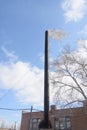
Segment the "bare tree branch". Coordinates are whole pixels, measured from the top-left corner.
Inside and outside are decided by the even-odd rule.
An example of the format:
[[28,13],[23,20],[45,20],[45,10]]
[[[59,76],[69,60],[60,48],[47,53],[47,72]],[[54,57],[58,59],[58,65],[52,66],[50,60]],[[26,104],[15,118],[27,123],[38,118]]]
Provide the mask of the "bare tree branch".
[[[54,87],[54,90],[56,87],[56,94],[57,100],[61,100],[61,101],[66,99],[68,103],[69,104],[73,104],[71,103],[83,100],[87,100],[87,62],[86,62],[87,60],[83,57],[81,57],[81,55],[78,50],[78,52],[73,52],[69,49],[70,50],[66,49],[65,49],[60,57],[59,59],[59,56],[57,60],[56,58],[53,63],[54,69],[55,67],[55,73],[54,71],[53,78],[52,77],[51,82]],[[62,96],[64,91],[67,95],[66,98]],[[87,53],[87,47],[84,46],[84,48],[86,51]],[[78,99],[73,100],[74,98],[72,97],[76,97]],[[69,96],[72,99],[68,99]]]

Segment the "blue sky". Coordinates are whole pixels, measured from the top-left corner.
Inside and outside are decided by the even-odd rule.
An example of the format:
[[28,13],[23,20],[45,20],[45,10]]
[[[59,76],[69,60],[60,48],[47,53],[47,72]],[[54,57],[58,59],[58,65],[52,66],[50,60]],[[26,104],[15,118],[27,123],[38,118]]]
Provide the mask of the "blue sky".
[[[87,31],[87,18],[86,20],[87,14],[86,15],[87,9],[87,1],[85,0],[43,0],[45,1],[37,0],[38,1],[32,0],[33,1],[25,0],[1,0],[0,3],[0,107],[9,108],[30,108],[32,104],[35,108],[41,109],[39,108],[44,105],[43,104],[43,80],[44,70],[43,72],[44,66],[43,60],[44,52],[44,40],[45,30],[63,30],[68,33],[68,36],[64,38],[60,41],[49,38],[50,42],[50,57],[53,58],[57,56],[61,49],[64,45],[68,44],[75,49],[77,45],[77,41],[85,39],[86,41]],[[21,110],[20,112],[6,111],[0,110],[0,117],[1,121],[4,120],[8,123],[11,122],[13,125],[16,120],[19,124],[21,120]],[[52,98],[51,96],[51,100],[52,102]]]

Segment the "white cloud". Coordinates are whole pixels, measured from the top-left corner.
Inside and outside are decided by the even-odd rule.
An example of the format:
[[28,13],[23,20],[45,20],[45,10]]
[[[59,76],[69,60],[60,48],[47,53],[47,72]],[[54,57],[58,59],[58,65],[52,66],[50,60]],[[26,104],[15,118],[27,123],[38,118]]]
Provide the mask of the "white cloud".
[[87,48],[87,39],[80,39],[82,40],[78,40],[77,42],[80,47],[81,50],[81,47],[85,45]]
[[3,84],[1,85],[3,86],[0,85],[0,87],[4,87],[2,88],[7,89],[11,89],[15,91],[16,93],[16,95],[19,101],[25,103],[37,103],[41,104],[40,103],[43,99],[42,100],[43,94],[43,70],[40,70],[39,68],[32,66],[28,63],[25,63],[21,61],[17,61],[16,63],[12,63],[12,62],[8,64],[6,64],[0,63],[0,73],[3,75],[0,75],[0,84]]
[[[29,63],[27,62],[19,61],[17,60],[16,62],[12,62],[12,61],[8,63],[5,62],[3,63],[0,62],[0,88],[1,88],[5,89],[10,90],[10,89],[14,91],[18,101],[25,104],[29,104],[30,103],[36,107],[37,106],[43,106],[44,90],[44,70],[39,68],[35,66],[33,66]],[[86,53],[83,49],[82,47],[79,47],[77,52],[76,53],[74,52],[75,55],[80,55],[81,52],[81,56],[85,57],[85,56],[87,57]],[[79,40],[78,43],[80,46],[84,44],[87,45],[87,40]],[[50,98],[51,102],[53,100],[53,96],[55,91],[53,92],[51,88],[50,92],[50,96],[51,94]],[[8,55],[9,53],[11,54],[8,50],[7,53],[8,51]],[[65,93],[66,97],[68,96]]]
[[79,33],[78,31],[79,34],[86,35],[87,37],[87,23]]
[[[18,101],[25,104],[30,103],[36,106],[37,105],[41,106],[43,105],[44,93],[44,70],[39,68],[35,66],[32,66],[29,62],[25,62],[19,61],[14,62],[11,60],[12,61],[5,63],[7,62],[0,63],[0,86],[1,90],[2,88],[6,90],[10,90],[10,89],[14,91]],[[9,51],[4,48],[3,49],[6,54],[10,57],[8,58],[15,58],[16,55],[11,54]]]
[[84,16],[86,12],[87,2],[86,0],[64,0],[64,2],[62,4],[62,8],[65,12],[64,15],[66,19],[66,22],[72,21],[76,21],[75,22],[82,19]]
[[84,60],[86,62],[85,60],[87,59],[87,39],[80,39],[82,40],[78,40],[77,43],[79,47],[76,54],[78,55],[76,56],[80,56],[78,57],[82,58],[82,60]]
[[6,56],[7,57],[12,61],[19,59],[17,58],[19,57],[15,55],[14,52],[9,52],[3,45],[1,48],[4,53]]

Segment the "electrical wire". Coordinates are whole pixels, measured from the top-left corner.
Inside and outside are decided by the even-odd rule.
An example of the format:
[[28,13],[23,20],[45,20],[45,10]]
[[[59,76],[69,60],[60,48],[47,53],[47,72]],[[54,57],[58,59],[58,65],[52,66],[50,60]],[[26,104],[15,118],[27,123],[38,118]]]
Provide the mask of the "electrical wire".
[[[10,108],[0,108],[0,110],[4,110],[15,111],[19,111],[23,110],[21,111],[26,110],[31,110],[31,109],[31,108],[22,108],[18,109]],[[42,110],[36,109],[32,109],[33,110],[39,111],[43,111]]]

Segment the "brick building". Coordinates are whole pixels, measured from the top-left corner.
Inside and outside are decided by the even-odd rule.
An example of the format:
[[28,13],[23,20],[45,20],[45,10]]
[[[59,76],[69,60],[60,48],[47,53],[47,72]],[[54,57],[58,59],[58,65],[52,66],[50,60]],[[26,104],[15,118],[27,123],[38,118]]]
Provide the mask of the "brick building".
[[[52,105],[50,110],[49,112],[49,116],[52,126],[53,129],[56,130],[87,130],[87,102],[84,102],[84,103],[83,107],[74,108],[60,109],[56,109],[55,105]],[[40,112],[22,112],[21,128],[21,130],[38,130],[38,126],[41,120],[43,120],[43,113],[42,111]]]

